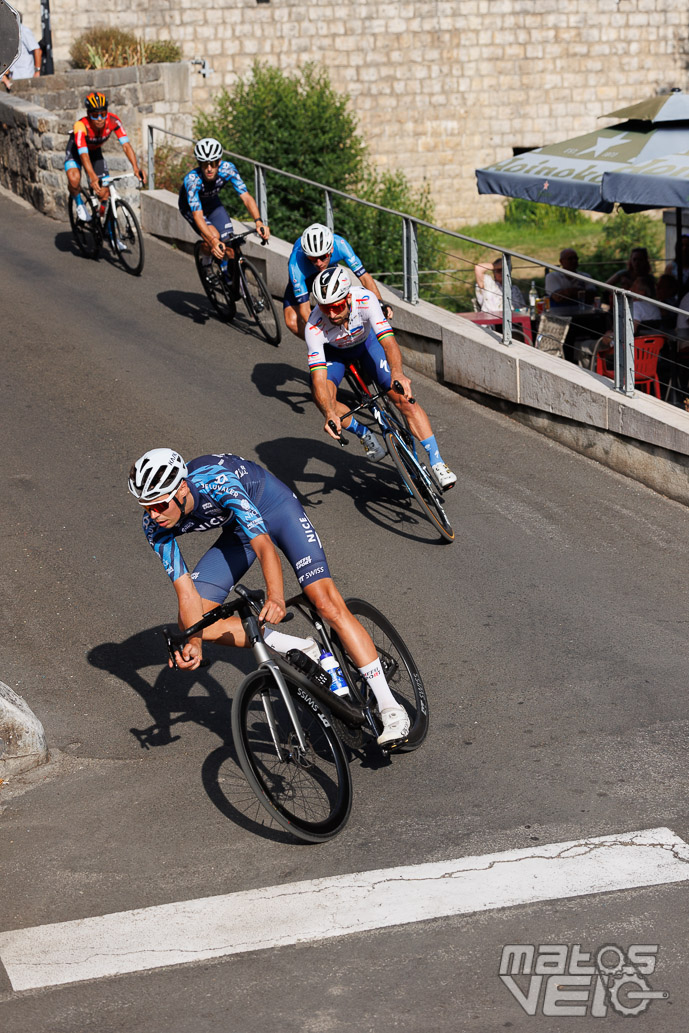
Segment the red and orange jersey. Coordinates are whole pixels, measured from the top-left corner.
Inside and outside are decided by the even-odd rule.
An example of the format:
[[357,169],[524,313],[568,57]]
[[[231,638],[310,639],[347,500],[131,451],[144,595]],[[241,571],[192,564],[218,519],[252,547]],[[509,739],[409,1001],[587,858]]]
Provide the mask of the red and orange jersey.
[[84,116],[75,122],[73,132],[75,144],[80,154],[99,149],[110,136],[114,132],[119,141],[123,145],[130,141],[119,117],[109,112],[103,125],[97,128],[92,123],[88,116]]

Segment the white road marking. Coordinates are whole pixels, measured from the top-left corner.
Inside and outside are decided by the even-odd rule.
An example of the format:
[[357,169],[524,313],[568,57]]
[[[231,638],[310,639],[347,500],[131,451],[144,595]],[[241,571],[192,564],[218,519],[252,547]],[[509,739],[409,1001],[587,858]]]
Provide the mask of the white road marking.
[[385,927],[542,901],[679,882],[689,880],[689,846],[667,827],[465,858],[323,878],[0,933],[0,956],[15,991],[46,987],[334,937]]

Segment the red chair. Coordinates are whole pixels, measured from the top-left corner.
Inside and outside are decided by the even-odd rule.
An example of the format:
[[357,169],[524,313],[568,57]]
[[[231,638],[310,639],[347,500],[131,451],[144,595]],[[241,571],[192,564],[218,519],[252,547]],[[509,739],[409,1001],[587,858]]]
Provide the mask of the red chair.
[[[657,369],[659,354],[665,342],[664,335],[639,336],[634,339],[634,354],[635,386],[650,394],[652,386],[657,399],[661,399],[660,385],[657,374]],[[608,365],[608,359],[612,364],[613,358],[613,349],[596,352],[596,373],[614,379],[614,369]]]

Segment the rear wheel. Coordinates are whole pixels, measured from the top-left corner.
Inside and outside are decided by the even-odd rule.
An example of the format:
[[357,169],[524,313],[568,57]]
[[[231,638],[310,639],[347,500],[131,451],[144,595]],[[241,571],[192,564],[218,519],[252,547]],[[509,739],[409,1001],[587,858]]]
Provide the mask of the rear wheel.
[[254,265],[247,259],[242,256],[239,260],[240,270],[240,279],[239,290],[250,316],[257,324],[262,334],[269,343],[278,345],[281,339],[281,330],[276,310],[274,304],[264,280]]
[[245,679],[232,703],[232,731],[240,765],[256,796],[271,817],[298,838],[307,842],[321,842],[334,837],[346,824],[351,810],[352,794],[351,778],[344,749],[329,717],[312,697],[287,679],[287,684],[306,742],[306,751],[301,748],[281,692],[271,674],[259,671]]
[[221,320],[228,323],[234,319],[236,312],[236,305],[231,292],[231,288],[222,275],[217,265],[213,261],[208,265],[204,265],[201,260],[202,254],[202,241],[196,241],[194,252],[197,271],[206,294]]
[[416,499],[424,514],[445,540],[453,542],[455,535],[442,504],[442,497],[436,483],[426,468],[413,455],[394,434],[388,433],[385,437],[386,445],[401,478],[412,496]]
[[77,213],[77,199],[70,194],[69,203],[69,218],[75,242],[79,250],[85,257],[94,259],[98,257],[101,241],[101,234],[100,225],[97,214],[93,214],[91,219],[87,221],[80,219]]
[[144,245],[141,230],[136,215],[127,201],[118,200],[112,218],[112,226],[115,246],[117,257],[128,272],[133,275],[140,275],[144,264]]
[[[403,744],[394,748],[396,752],[409,752],[418,748],[426,737],[429,725],[429,710],[427,697],[421,676],[410,652],[401,636],[387,618],[371,604],[359,598],[346,599],[346,604],[372,638],[390,688],[398,703],[404,707],[410,717],[410,729],[408,737]],[[364,706],[369,698],[370,690],[355,664],[341,646],[337,639],[333,643],[340,664],[350,686],[350,690],[356,702]]]

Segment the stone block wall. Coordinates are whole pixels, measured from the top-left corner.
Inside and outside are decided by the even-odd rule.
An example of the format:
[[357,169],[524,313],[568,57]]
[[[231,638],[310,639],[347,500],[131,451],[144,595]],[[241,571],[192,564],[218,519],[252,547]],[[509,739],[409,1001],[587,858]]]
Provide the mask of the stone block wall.
[[[673,86],[686,87],[689,7],[685,0],[316,0],[272,0],[259,4],[252,0],[114,0],[105,6],[95,0],[51,0],[55,58],[65,63],[71,41],[87,27],[105,23],[132,30],[148,39],[170,38],[181,45],[185,59],[206,58],[214,72],[206,78],[192,72],[194,107],[206,107],[214,94],[248,72],[257,59],[293,72],[309,60],[326,64],[335,87],[350,94],[373,160],[382,168],[403,168],[414,183],[430,180],[438,222],[450,228],[500,215],[502,201],[477,195],[473,169],[509,156],[515,148],[535,147],[610,123],[596,121],[604,113]],[[40,26],[39,0],[20,0],[27,23],[35,30]]]
[[[151,123],[190,137],[192,130],[192,110],[189,68],[187,62],[95,71],[73,70],[43,78],[16,81],[10,94],[0,92],[0,183],[26,199],[40,211],[59,219],[67,218],[67,190],[64,169],[64,155],[69,134],[77,117],[83,112],[83,97],[91,89],[106,90],[113,108],[122,119],[141,165],[145,168],[147,127]],[[104,152],[111,172],[130,171],[130,166],[114,136],[105,145]],[[134,180],[121,190],[131,200],[138,204]]]

